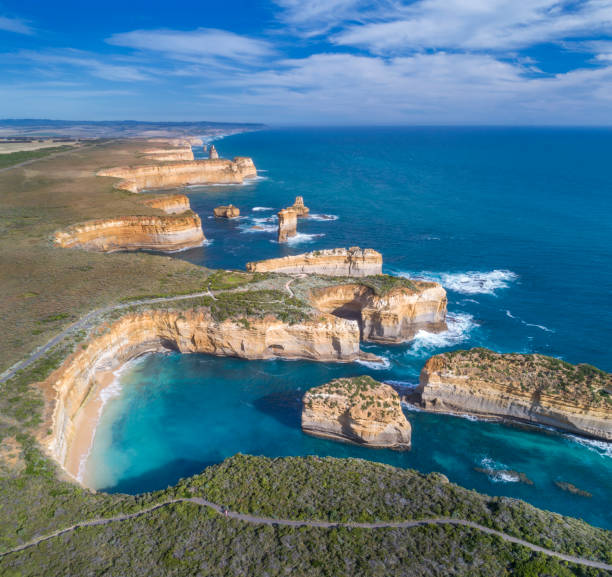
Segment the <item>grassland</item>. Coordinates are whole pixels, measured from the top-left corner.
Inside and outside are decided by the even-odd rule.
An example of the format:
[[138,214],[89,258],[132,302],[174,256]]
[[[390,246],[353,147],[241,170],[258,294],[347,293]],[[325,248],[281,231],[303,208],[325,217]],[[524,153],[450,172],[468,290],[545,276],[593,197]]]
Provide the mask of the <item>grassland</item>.
[[0,169],[6,168],[12,166],[28,161],[45,157],[59,152],[63,152],[69,150],[74,147],[68,145],[58,146],[46,147],[33,150],[24,150],[13,152],[0,154]]
[[52,245],[51,238],[56,230],[87,220],[106,217],[157,214],[161,212],[142,204],[143,196],[113,189],[114,179],[95,176],[96,171],[103,167],[136,163],[144,143],[108,142],[75,149],[53,158],[43,158],[31,164],[0,173],[0,269],[2,273],[0,280],[0,314],[3,337],[0,343],[0,372],[22,358],[86,312],[127,298],[145,294],[173,294],[206,290],[209,271],[178,259],[148,254],[103,254],[70,249],[58,249]]

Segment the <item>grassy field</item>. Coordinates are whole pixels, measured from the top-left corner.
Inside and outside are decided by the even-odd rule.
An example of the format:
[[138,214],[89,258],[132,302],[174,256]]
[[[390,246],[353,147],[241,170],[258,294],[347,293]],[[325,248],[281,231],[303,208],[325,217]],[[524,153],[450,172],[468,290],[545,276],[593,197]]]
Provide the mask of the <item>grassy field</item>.
[[158,210],[142,204],[143,196],[113,189],[115,179],[95,176],[99,168],[141,162],[139,151],[145,147],[142,142],[108,142],[102,144],[85,146],[53,158],[43,158],[31,164],[0,173],[0,292],[0,314],[3,337],[0,344],[0,372],[42,344],[87,311],[142,294],[170,294],[201,290],[206,283],[207,270],[173,258],[146,254],[104,254],[54,247],[51,241],[54,232],[69,225],[92,219],[125,215],[161,214]]
[[12,166],[27,161],[41,158],[59,152],[70,150],[74,146],[66,145],[58,146],[45,147],[33,150],[24,150],[0,154],[0,169]]

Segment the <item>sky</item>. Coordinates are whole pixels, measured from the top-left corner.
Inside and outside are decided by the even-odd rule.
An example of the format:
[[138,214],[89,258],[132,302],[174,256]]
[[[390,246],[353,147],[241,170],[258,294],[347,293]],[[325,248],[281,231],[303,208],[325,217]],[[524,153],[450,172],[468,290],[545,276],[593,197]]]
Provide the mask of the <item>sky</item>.
[[0,0],[0,117],[93,120],[193,120],[261,122],[273,125],[612,125],[612,0],[254,0],[182,1],[133,0],[79,1]]

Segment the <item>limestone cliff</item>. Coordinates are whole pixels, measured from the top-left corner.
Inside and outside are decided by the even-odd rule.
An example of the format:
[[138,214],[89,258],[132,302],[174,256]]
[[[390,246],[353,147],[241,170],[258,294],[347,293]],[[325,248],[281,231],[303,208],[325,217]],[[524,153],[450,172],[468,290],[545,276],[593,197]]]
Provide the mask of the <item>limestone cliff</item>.
[[240,209],[230,204],[226,206],[219,206],[214,209],[214,217],[231,218],[236,218],[240,216]]
[[270,315],[260,318],[215,320],[209,309],[199,308],[190,310],[159,310],[128,314],[109,326],[102,327],[49,378],[44,387],[47,395],[47,413],[49,420],[41,430],[51,432],[43,440],[53,457],[75,477],[79,464],[80,452],[70,450],[76,440],[87,447],[93,432],[87,430],[88,403],[95,403],[104,378],[128,361],[147,352],[177,350],[183,353],[202,353],[251,359],[294,358],[330,362],[351,362],[365,355],[359,350],[359,332],[356,323],[323,314],[315,315],[298,323],[290,324]]
[[296,236],[297,232],[297,213],[292,209],[283,209],[278,212],[278,243],[286,242],[290,238]]
[[348,249],[344,248],[328,249],[290,256],[247,263],[247,270],[254,272],[276,272],[290,274],[296,274],[303,273],[336,276],[359,277],[382,274],[382,255],[377,251],[370,249],[361,249],[357,247],[352,247]]
[[214,145],[215,144],[211,144],[209,151],[209,159],[218,159],[219,157],[218,153]]
[[403,449],[411,448],[411,426],[402,411],[399,395],[388,385],[380,383],[367,376],[351,378],[342,378],[309,390],[304,396],[301,421],[303,431],[313,435],[363,444],[371,447]]
[[188,144],[185,146],[174,148],[162,148],[148,149],[142,152],[150,159],[159,162],[190,161],[194,160],[192,148]]
[[[363,341],[398,343],[411,340],[418,331],[439,332],[446,329],[445,321],[447,300],[445,290],[437,283],[415,281],[382,275],[364,279],[362,283],[332,285],[327,287],[316,289],[311,292],[311,302],[317,309],[346,318],[353,318],[359,320]],[[393,287],[385,291],[380,290],[380,283],[391,282]]]
[[132,216],[95,220],[72,226],[62,231],[55,232],[54,243],[62,248],[81,248],[87,250],[106,252],[141,250],[152,250],[170,252],[201,245],[205,240],[199,216],[192,212],[187,212],[177,216]]
[[207,159],[182,162],[174,162],[165,164],[114,168],[99,171],[97,175],[119,178],[123,180],[115,186],[119,189],[137,193],[143,190],[159,188],[167,188],[195,184],[228,184],[241,183],[246,179],[258,176],[252,159],[243,157],[236,157],[232,160],[226,159]]
[[456,351],[434,356],[428,360],[421,373],[419,390],[422,405],[428,410],[499,417],[551,426],[571,432],[612,441],[612,376],[588,365],[572,365],[561,360],[541,355],[500,354],[484,349],[473,349],[468,351]]
[[150,207],[159,209],[169,214],[180,214],[188,211],[191,209],[188,197],[182,194],[171,194],[169,195],[163,195],[157,196],[144,200],[144,203]]

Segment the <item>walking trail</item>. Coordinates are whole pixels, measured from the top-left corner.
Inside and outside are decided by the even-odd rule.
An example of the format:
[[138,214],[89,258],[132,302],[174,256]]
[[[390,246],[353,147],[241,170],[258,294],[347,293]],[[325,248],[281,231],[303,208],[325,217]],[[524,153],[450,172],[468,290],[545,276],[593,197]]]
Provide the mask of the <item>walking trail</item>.
[[490,528],[471,521],[445,517],[403,521],[359,522],[337,522],[310,520],[297,520],[262,517],[228,510],[219,505],[197,497],[168,500],[134,513],[117,515],[112,517],[87,520],[56,531],[47,535],[41,536],[19,546],[1,553],[0,558],[22,551],[54,538],[71,532],[77,529],[108,524],[136,518],[147,514],[164,507],[178,503],[192,503],[202,507],[211,508],[220,515],[247,523],[274,526],[309,527],[328,529],[329,528],[352,528],[359,529],[412,528],[430,525],[451,525],[468,527],[500,538],[505,541],[523,546],[535,551],[576,564],[605,570],[612,571],[612,565],[597,561],[564,554],[544,548],[508,534]]

